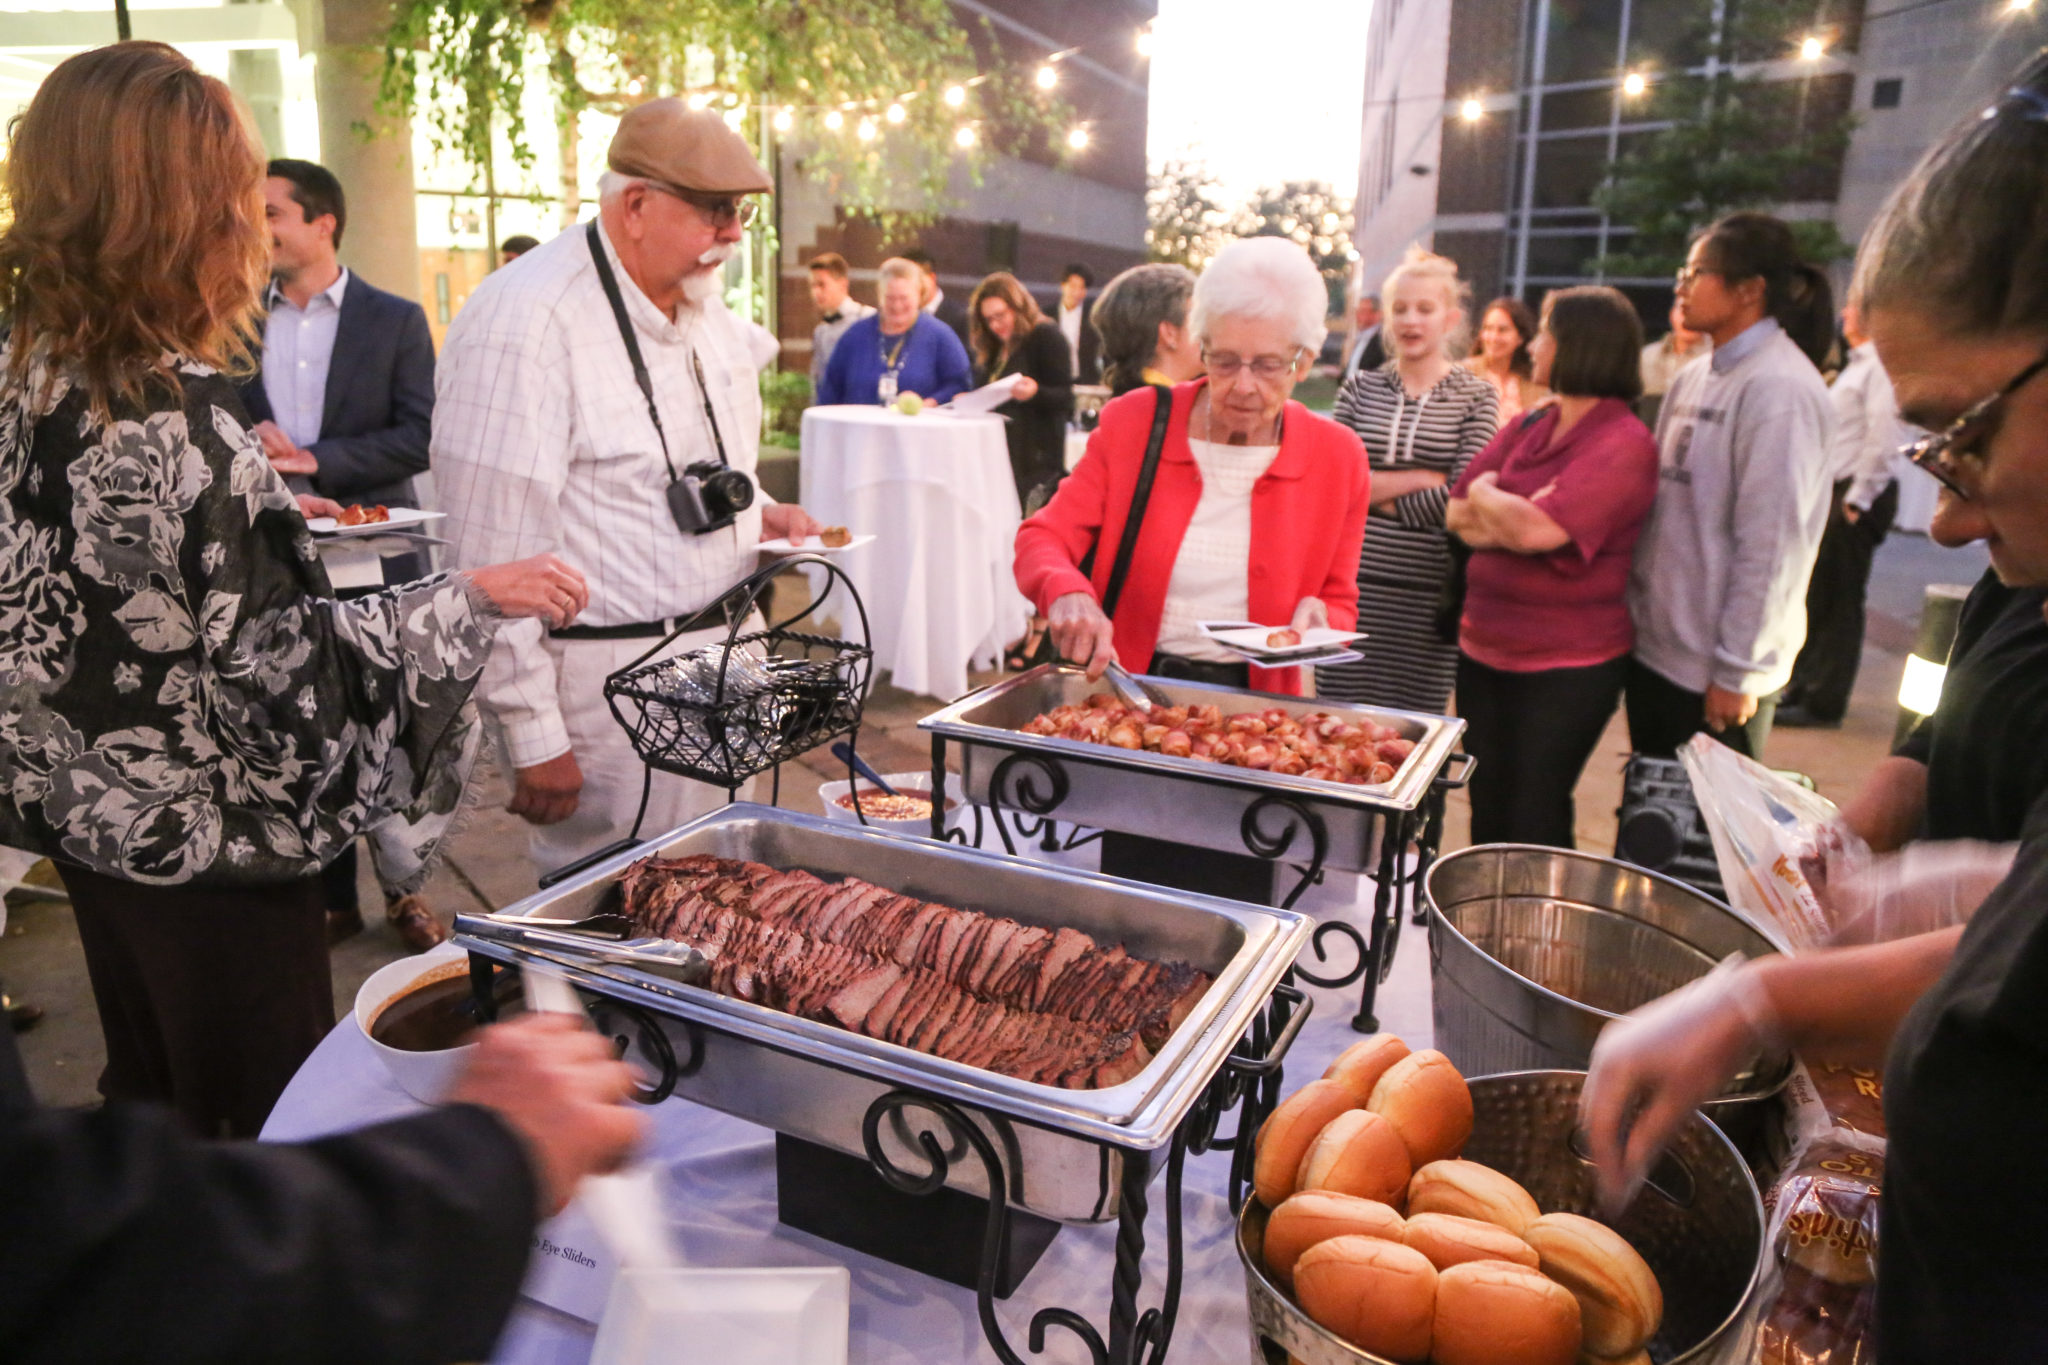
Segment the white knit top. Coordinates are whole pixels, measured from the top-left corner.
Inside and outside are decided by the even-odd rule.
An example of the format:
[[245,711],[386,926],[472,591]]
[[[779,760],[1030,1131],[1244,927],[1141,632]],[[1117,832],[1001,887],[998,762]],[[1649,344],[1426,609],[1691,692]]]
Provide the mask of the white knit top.
[[1156,649],[1184,657],[1234,663],[1243,660],[1199,633],[1196,623],[1203,620],[1247,620],[1252,490],[1279,453],[1279,445],[1237,446],[1191,439],[1189,444],[1200,474],[1201,492],[1170,574]]

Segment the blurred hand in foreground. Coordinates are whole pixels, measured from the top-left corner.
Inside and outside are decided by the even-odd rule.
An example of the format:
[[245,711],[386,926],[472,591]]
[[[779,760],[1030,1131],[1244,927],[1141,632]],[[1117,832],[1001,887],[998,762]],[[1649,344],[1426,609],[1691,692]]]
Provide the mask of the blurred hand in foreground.
[[634,1083],[629,1067],[613,1057],[610,1043],[581,1020],[563,1013],[526,1014],[482,1030],[468,1067],[447,1096],[446,1102],[478,1105],[496,1112],[525,1142],[535,1170],[542,1216],[551,1216],[569,1203],[582,1177],[617,1170],[643,1134],[643,1118],[625,1105]]
[[1831,889],[1831,907],[1837,928],[1831,942],[1838,945],[1888,942],[1966,923],[2012,868],[2019,846],[1967,840],[1913,842],[1897,853],[1876,857],[1869,866]]
[[1782,1028],[1752,965],[1732,956],[1710,973],[1606,1026],[1596,1042],[1580,1097],[1580,1117],[1598,1173],[1598,1191],[1603,1210],[1617,1216],[1635,1196],[1655,1159],[1699,1106],[1719,1094],[1730,1079],[1761,1053],[1782,1044]]

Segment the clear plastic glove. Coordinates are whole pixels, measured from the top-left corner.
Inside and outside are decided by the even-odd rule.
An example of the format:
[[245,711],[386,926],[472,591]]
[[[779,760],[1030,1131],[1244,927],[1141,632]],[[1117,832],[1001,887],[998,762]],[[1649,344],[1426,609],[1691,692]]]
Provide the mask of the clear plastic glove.
[[1831,906],[1837,928],[1830,942],[1841,945],[1888,942],[1966,923],[1995,887],[2009,875],[2019,845],[1957,840],[1913,843],[1900,852],[1875,859],[1869,866],[1831,889]]
[[1603,1208],[1614,1215],[1628,1206],[1660,1152],[1701,1104],[1715,1097],[1757,1054],[1783,1045],[1781,1024],[1754,968],[1736,955],[1721,963],[1714,971],[1608,1025],[1595,1044],[1580,1099],[1580,1117],[1598,1173],[1598,1191]]

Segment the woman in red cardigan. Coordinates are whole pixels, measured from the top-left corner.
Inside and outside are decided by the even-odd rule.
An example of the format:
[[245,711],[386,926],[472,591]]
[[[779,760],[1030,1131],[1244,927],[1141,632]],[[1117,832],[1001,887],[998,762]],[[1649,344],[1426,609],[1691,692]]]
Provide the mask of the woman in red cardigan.
[[[1321,277],[1302,249],[1279,237],[1233,243],[1215,258],[1196,286],[1189,319],[1207,364],[1207,379],[1133,392],[1106,405],[1084,458],[1047,506],[1018,530],[1015,571],[1019,587],[1046,617],[1057,649],[1098,677],[1111,661],[1144,673],[1299,695],[1304,689],[1301,669],[1253,669],[1200,634],[1195,623],[1207,619],[1249,620],[1260,624],[1352,628],[1356,619],[1356,573],[1368,505],[1369,473],[1357,434],[1289,399],[1323,342],[1327,297]],[[1160,400],[1173,405],[1159,466],[1113,621],[1101,608]],[[1092,550],[1091,570],[1079,567]]]

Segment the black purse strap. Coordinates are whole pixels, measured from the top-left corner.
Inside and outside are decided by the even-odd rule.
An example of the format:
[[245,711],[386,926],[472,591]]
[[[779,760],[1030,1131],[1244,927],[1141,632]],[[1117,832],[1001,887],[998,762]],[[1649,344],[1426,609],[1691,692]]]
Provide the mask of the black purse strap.
[[1113,617],[1123,589],[1156,476],[1171,415],[1172,391],[1165,386],[1153,385],[1155,408],[1147,446],[1117,550],[1101,601],[1104,616]]

